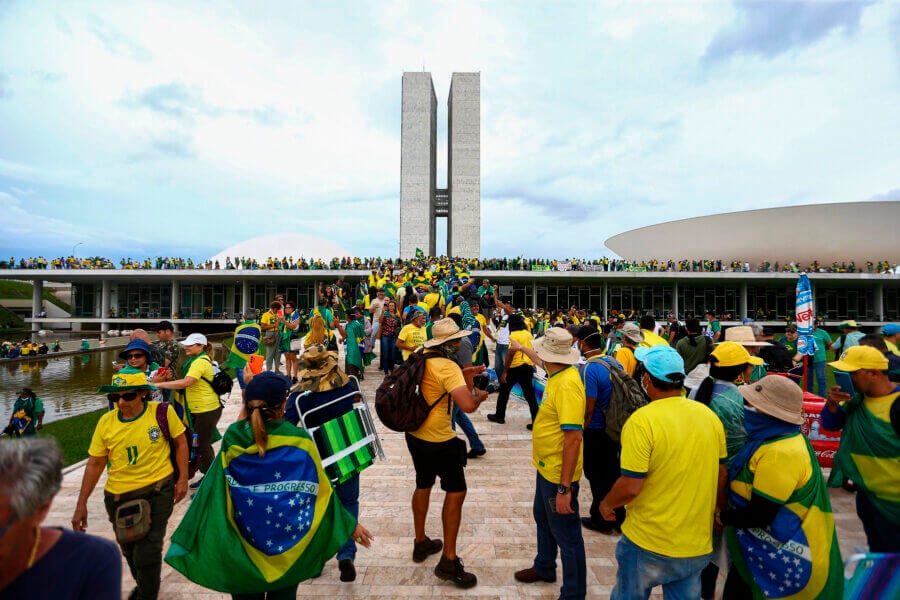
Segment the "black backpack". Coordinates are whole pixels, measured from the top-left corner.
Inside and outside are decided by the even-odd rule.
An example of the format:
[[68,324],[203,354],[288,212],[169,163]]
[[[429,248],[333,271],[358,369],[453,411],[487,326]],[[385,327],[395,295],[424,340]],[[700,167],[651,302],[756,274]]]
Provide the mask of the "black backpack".
[[[404,432],[414,431],[420,428],[432,410],[448,394],[444,393],[432,404],[428,404],[421,391],[421,382],[425,372],[425,363],[429,358],[440,357],[440,353],[417,351],[410,354],[406,360],[386,376],[376,391],[375,400],[376,413],[383,424],[393,431]],[[451,405],[448,401],[448,412]]]
[[214,392],[219,396],[231,393],[233,386],[233,378],[223,369],[214,375],[213,379],[211,380],[202,377],[203,381],[210,385]]

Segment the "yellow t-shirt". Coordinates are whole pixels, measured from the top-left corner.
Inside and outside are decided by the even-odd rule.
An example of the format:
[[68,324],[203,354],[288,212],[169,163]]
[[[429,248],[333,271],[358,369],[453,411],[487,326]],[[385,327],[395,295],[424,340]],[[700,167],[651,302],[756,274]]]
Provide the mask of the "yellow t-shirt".
[[644,340],[639,344],[639,347],[651,347],[657,345],[668,345],[668,340],[658,335],[652,331],[648,330],[642,329],[642,332],[644,336]]
[[633,376],[637,365],[637,361],[632,350],[628,347],[622,346],[614,353],[614,357],[622,366],[625,372],[632,376]]
[[[566,430],[582,430],[585,410],[585,390],[577,369],[572,365],[549,376],[546,385],[541,405],[533,425],[533,452],[532,463],[543,478],[557,485],[561,482],[564,439]],[[573,483],[582,477],[582,450],[579,449],[578,459],[572,477]]]
[[[101,417],[92,436],[88,451],[93,457],[108,457],[108,478],[105,489],[112,494],[121,494],[148,486],[173,474],[174,470],[171,463],[169,442],[163,435],[156,418],[158,402],[147,402],[141,414],[129,421],[122,420],[120,410],[108,412]],[[184,433],[185,427],[170,404],[166,414],[170,435],[174,438]]]
[[189,409],[193,413],[203,413],[212,411],[222,407],[219,398],[210,384],[201,379],[206,378],[210,383],[214,376],[213,367],[208,357],[200,357],[192,362],[186,375],[197,380],[185,390]]
[[[427,332],[425,327],[416,327],[412,322],[403,327],[398,335],[398,339],[411,346],[421,347],[427,339]],[[411,352],[406,350],[402,351],[404,361],[409,356]]]
[[795,491],[803,487],[812,476],[812,467],[805,439],[799,435],[761,445],[749,460],[747,467],[754,476],[752,486],[737,480],[732,481],[731,488],[739,495],[748,500],[753,492],[779,504],[785,504]]
[[889,352],[895,355],[900,355],[900,349],[898,349],[897,345],[889,340],[885,339],[885,343],[888,348]]
[[719,466],[727,455],[724,429],[720,420],[709,408],[701,403],[678,396],[656,400],[634,412],[626,422],[622,432],[621,475],[645,479],[640,495],[627,505],[628,516],[621,529],[628,538],[643,549],[670,557],[685,558],[703,555],[712,551],[712,534]]
[[[510,340],[514,340],[524,347],[533,348],[532,340],[533,340],[532,336],[527,330],[519,330],[510,333]],[[533,366],[533,361],[522,351],[514,353],[509,367],[512,368],[525,364]]]
[[444,304],[443,298],[440,293],[436,292],[431,292],[424,297],[424,303],[428,306],[428,311],[430,314],[431,309],[437,306],[443,308]]
[[459,305],[456,305],[446,311],[446,313],[449,317],[450,314],[460,314],[461,316],[461,310]]
[[454,361],[444,358],[431,358],[426,361],[426,366],[422,381],[422,395],[430,405],[439,399],[442,394],[447,394],[430,412],[428,417],[419,429],[410,433],[417,438],[430,442],[443,442],[457,437],[451,426],[451,413],[449,405],[450,400],[449,393],[456,388],[466,385],[461,369]]

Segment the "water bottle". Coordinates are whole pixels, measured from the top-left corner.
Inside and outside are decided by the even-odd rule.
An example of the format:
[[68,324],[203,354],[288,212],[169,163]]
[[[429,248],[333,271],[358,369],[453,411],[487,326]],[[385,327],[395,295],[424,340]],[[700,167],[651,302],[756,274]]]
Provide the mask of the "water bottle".
[[189,462],[193,462],[196,458],[198,454],[199,449],[198,440],[198,436],[196,432],[192,432],[192,438],[190,450],[189,455]]

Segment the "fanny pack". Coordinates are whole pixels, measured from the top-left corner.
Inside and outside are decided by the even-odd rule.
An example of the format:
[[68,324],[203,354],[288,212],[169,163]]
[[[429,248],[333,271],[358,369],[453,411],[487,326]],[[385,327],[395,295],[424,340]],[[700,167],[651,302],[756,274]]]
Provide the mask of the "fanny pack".
[[124,502],[117,507],[113,524],[116,537],[119,544],[127,544],[141,540],[149,533],[151,521],[151,509],[149,501],[143,498],[139,498]]

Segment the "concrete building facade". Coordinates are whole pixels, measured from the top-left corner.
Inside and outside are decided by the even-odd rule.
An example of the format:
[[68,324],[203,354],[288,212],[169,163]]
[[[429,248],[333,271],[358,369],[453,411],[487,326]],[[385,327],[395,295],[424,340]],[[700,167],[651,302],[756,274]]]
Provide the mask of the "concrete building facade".
[[447,255],[477,259],[480,255],[480,73],[453,73],[448,101],[448,167],[447,188],[438,188],[436,182],[437,102],[431,75],[427,72],[405,72],[402,81],[400,218],[400,257],[413,258],[417,248],[436,256],[437,217],[447,218]]

